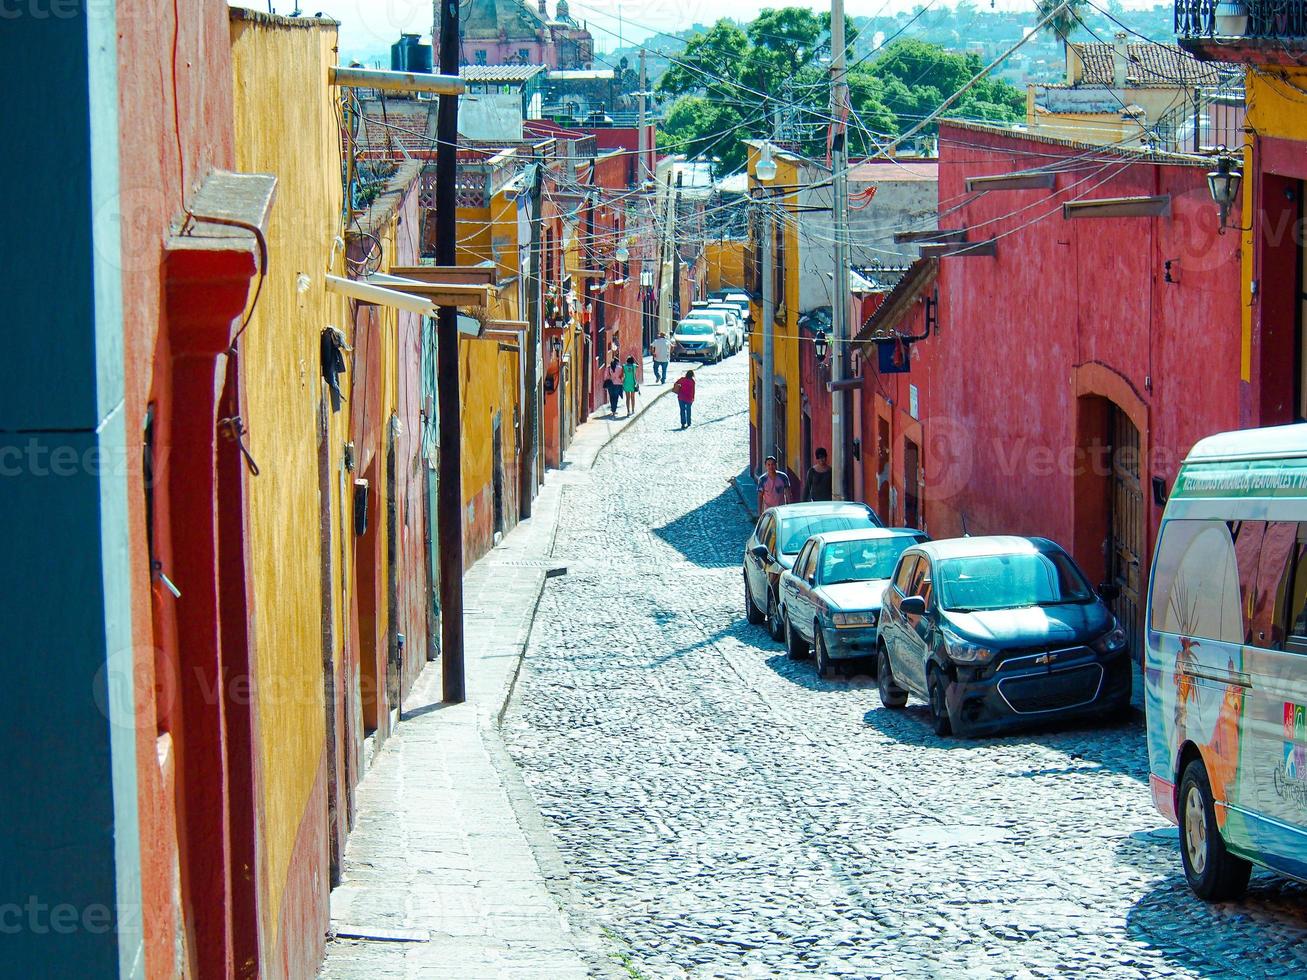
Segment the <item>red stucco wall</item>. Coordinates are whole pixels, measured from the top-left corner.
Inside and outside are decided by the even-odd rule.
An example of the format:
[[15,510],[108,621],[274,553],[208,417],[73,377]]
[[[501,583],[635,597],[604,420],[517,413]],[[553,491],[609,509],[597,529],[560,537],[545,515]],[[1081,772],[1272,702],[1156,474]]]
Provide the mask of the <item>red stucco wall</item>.
[[[1079,396],[1107,397],[1134,419],[1142,435],[1146,535],[1143,575],[1160,511],[1149,499],[1149,478],[1160,475],[1170,485],[1183,454],[1203,435],[1237,426],[1251,395],[1239,377],[1240,306],[1238,238],[1216,235],[1216,213],[1206,190],[1204,165],[1147,162],[1050,142],[944,124],[940,144],[940,207],[946,227],[967,227],[971,241],[997,237],[997,256],[945,258],[939,280],[939,333],[913,347],[911,374],[879,378],[869,365],[864,393],[892,423],[892,469],[896,503],[891,520],[902,521],[903,438],[917,436],[923,448],[925,521],[935,537],[969,533],[1045,534],[1071,548],[1092,575],[1103,567],[1099,503],[1087,499],[1076,475],[1093,462],[1076,454]],[[1061,205],[1064,200],[1160,194],[1172,196],[1172,216],[1063,220]],[[1043,166],[1057,168],[1056,189],[991,191],[966,204],[965,178]],[[921,332],[923,320],[920,303],[899,331]],[[909,416],[909,384],[917,386],[919,424]],[[1173,282],[1165,282],[1165,261],[1171,259]]]
[[[123,0],[118,6],[119,110],[124,323],[125,401],[128,461],[125,467],[133,568],[132,619],[139,731],[137,742],[143,908],[140,917],[145,937],[146,973],[151,976],[171,976],[177,967],[178,933],[184,927],[177,882],[180,862],[172,778],[176,770],[176,746],[159,735],[175,721],[173,698],[166,683],[156,699],[156,681],[166,681],[167,670],[155,670],[177,651],[159,648],[173,632],[161,621],[157,639],[149,585],[144,483],[140,468],[142,427],[147,405],[152,397],[166,416],[170,401],[166,386],[168,351],[155,351],[162,324],[163,244],[170,225],[208,170],[233,166],[233,109],[226,5],[179,0],[175,54],[172,15],[160,18],[158,6],[137,0]],[[169,433],[165,429],[156,435],[163,454],[167,452]],[[166,526],[167,513],[158,515],[157,525]]]

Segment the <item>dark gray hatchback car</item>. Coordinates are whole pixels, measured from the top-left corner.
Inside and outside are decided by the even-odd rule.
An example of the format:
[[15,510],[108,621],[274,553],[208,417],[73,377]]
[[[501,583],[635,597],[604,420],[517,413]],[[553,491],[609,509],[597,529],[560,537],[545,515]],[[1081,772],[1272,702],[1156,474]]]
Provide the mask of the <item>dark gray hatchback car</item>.
[[937,734],[975,735],[1056,718],[1109,716],[1129,707],[1133,677],[1127,636],[1102,599],[1108,588],[1092,589],[1071,557],[1059,545],[1042,538],[995,536],[943,540],[916,545],[903,553],[884,597],[879,623],[878,676],[881,701],[887,708],[903,708],[909,693],[927,700]]

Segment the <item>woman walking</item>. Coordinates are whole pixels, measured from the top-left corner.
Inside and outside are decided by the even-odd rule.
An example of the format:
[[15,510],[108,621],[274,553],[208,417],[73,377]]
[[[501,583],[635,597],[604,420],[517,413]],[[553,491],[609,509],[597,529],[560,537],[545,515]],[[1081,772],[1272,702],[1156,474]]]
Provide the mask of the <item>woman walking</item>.
[[637,367],[633,356],[629,356],[623,366],[622,389],[625,395],[626,407],[628,419],[633,413],[636,399],[636,394],[639,390],[637,380]]
[[611,415],[615,417],[623,385],[623,372],[618,358],[614,356],[607,370],[605,380],[605,387],[608,395]]
[[685,429],[691,424],[692,406],[695,396],[695,379],[693,370],[688,370],[683,377],[676,380],[673,384],[673,390],[677,396],[680,410],[681,430]]

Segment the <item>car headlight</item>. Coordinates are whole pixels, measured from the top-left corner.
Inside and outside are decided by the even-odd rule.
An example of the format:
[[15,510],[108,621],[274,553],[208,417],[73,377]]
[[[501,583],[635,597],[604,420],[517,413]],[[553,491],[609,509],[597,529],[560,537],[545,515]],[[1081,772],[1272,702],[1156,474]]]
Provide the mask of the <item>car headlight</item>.
[[1128,644],[1128,638],[1126,633],[1119,623],[1091,644],[1095,649],[1103,653],[1114,653],[1123,650]]
[[947,630],[943,630],[942,634],[947,654],[953,660],[960,663],[986,663],[994,658],[995,652],[992,648],[966,640]]
[[833,624],[837,628],[851,628],[875,625],[877,621],[877,612],[872,610],[867,612],[837,612],[832,615]]

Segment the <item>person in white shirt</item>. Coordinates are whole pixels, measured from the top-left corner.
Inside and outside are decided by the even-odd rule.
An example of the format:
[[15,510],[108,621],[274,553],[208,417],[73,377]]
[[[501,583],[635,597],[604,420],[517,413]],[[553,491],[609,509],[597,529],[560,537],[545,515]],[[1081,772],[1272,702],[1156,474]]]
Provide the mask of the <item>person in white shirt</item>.
[[665,333],[661,333],[650,343],[650,351],[653,362],[654,375],[656,383],[665,384],[670,358],[671,345]]

